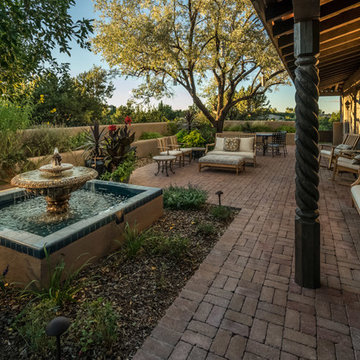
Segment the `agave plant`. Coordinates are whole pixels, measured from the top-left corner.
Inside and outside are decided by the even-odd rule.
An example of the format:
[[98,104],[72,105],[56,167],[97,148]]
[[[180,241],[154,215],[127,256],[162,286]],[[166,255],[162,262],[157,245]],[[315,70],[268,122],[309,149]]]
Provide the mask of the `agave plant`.
[[104,135],[105,128],[100,131],[100,127],[98,123],[96,122],[95,121],[94,126],[90,126],[90,131],[87,131],[85,137],[85,144],[80,147],[80,148],[85,150],[87,154],[90,159],[98,158],[103,156],[103,145],[104,139],[105,133]]
[[137,147],[131,147],[131,145],[135,139],[135,133],[130,133],[128,126],[129,122],[125,122],[125,126],[117,129],[115,125],[110,125],[108,135],[104,139],[105,165],[107,169],[111,172],[115,170],[125,159],[128,153],[132,151],[135,152]]

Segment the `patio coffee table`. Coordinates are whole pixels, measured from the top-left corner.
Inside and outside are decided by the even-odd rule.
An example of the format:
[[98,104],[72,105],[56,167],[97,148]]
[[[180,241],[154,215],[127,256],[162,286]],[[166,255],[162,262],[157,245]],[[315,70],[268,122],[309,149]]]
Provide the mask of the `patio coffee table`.
[[154,156],[153,159],[154,160],[156,161],[158,166],[158,170],[155,174],[156,177],[159,173],[161,168],[161,172],[163,173],[165,168],[166,176],[169,176],[168,171],[168,167],[172,173],[175,174],[175,173],[172,166],[174,161],[176,160],[176,156],[168,155],[161,155],[157,156]]
[[245,169],[245,158],[241,156],[235,155],[217,155],[209,154],[202,157],[199,160],[199,173],[203,167],[229,168],[232,168],[236,170],[236,171],[237,176],[241,167],[244,171]]

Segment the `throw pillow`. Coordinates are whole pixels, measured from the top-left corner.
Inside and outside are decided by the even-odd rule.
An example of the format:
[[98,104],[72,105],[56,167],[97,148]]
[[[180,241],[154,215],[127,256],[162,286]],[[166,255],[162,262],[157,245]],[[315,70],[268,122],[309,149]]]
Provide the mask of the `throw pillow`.
[[239,138],[226,138],[225,136],[224,141],[224,145],[223,149],[224,151],[228,151],[233,152],[238,151],[239,147]]
[[242,152],[253,152],[254,138],[252,137],[247,137],[249,138],[242,137],[240,141],[240,146],[239,151]]
[[336,147],[334,151],[334,154],[337,155],[341,152],[339,151],[348,150],[352,149],[352,146],[344,144],[341,144],[337,146]]
[[218,150],[222,151],[224,147],[224,138],[220,137],[216,137],[215,147],[214,150]]
[[360,165],[360,154],[358,155],[356,155],[353,160],[352,164],[359,165]]

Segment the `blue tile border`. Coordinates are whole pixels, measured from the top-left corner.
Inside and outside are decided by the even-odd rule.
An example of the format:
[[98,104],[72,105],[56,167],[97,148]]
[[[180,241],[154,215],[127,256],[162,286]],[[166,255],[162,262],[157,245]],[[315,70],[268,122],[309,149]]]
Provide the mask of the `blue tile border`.
[[[149,202],[161,196],[163,192],[162,189],[135,185],[95,180],[90,180],[84,186],[85,189],[90,190],[111,192],[117,194],[121,194],[132,195],[132,197],[126,200],[117,206],[112,207],[112,208],[90,218],[82,220],[44,237],[23,231],[17,231],[9,229],[0,230],[0,246],[6,247],[39,259],[45,258],[44,246],[49,255],[57,251],[100,228],[114,221],[121,224],[124,220],[124,215],[129,213]],[[16,188],[0,193],[0,208],[12,204],[16,200],[24,200],[27,195],[23,189]],[[117,214],[121,213],[121,217],[119,220]]]

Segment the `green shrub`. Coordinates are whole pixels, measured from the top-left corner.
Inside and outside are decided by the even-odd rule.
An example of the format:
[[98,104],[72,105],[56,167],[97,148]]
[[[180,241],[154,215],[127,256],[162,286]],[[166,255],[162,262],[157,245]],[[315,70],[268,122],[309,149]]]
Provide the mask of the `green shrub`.
[[85,131],[83,131],[69,137],[68,142],[69,148],[72,150],[77,150],[85,144],[87,140],[87,136]]
[[154,233],[150,231],[145,234],[145,239],[143,244],[146,253],[150,253],[154,255],[166,256],[174,259],[178,259],[182,257],[187,251],[189,247],[189,239],[178,235],[166,236],[160,233]]
[[125,241],[124,244],[124,248],[127,255],[127,256],[131,258],[136,256],[141,249],[144,243],[145,237],[145,233],[139,233],[138,229],[136,225],[136,224],[132,227],[127,223],[126,222],[124,233],[124,237]]
[[32,109],[29,105],[19,106],[8,101],[0,100],[0,177],[4,179],[11,177],[16,173],[14,169],[18,166],[21,170],[28,163],[26,154],[24,150],[22,141],[19,141],[19,135],[18,131],[24,129],[29,126]]
[[232,125],[227,127],[227,131],[239,131],[239,132],[243,131],[243,129],[242,125]]
[[172,121],[167,121],[167,135],[171,136],[177,134],[181,126],[181,119],[177,118],[176,118]]
[[198,209],[202,207],[205,203],[207,199],[207,192],[203,190],[190,186],[188,188],[171,186],[169,188],[164,190],[163,198],[164,200],[164,207],[167,208],[180,210],[181,209]]
[[133,151],[130,151],[126,156],[124,161],[112,172],[106,172],[101,176],[101,180],[119,182],[128,182],[129,179],[131,175],[135,168],[136,161],[136,157]]
[[296,132],[296,128],[292,126],[284,125],[279,127],[278,128],[277,126],[276,131],[286,131],[288,133],[294,133]]
[[46,326],[55,316],[59,308],[56,305],[55,301],[51,299],[45,299],[36,305],[32,302],[27,305],[21,313],[17,316],[13,325],[14,327],[23,338],[30,349],[38,355],[44,356],[46,355],[55,348],[55,339],[46,335],[45,330]]
[[212,216],[219,220],[225,221],[231,218],[232,214],[233,214],[232,210],[228,207],[224,206],[217,206],[212,208],[210,213],[211,213]]
[[22,136],[21,141],[25,146],[24,150],[27,157],[32,157],[43,156],[53,154],[55,146],[61,152],[65,152],[71,149],[70,148],[69,137],[66,132],[60,129],[50,128],[46,127],[42,127],[24,132]]
[[209,236],[215,234],[216,230],[213,224],[209,223],[205,223],[203,224],[199,224],[197,227],[197,232],[202,235],[207,236]]
[[35,280],[31,281],[22,292],[22,296],[33,295],[40,300],[48,299],[52,301],[58,306],[63,306],[67,302],[73,302],[75,296],[81,289],[83,285],[75,285],[74,282],[79,273],[87,264],[87,262],[75,271],[69,270],[65,271],[65,263],[63,259],[54,267],[52,266],[46,249],[44,249],[47,263],[49,282],[48,286],[40,288],[34,287]]
[[204,139],[199,131],[200,130],[192,130],[191,132],[183,137],[182,142],[184,143],[185,147],[201,147],[205,145],[206,143],[205,139]]
[[183,140],[185,136],[187,136],[188,133],[187,130],[183,129],[181,130],[180,131],[176,133],[177,140],[179,144],[184,142]]
[[111,303],[101,298],[99,298],[92,302],[87,302],[83,303],[77,314],[77,317],[69,329],[72,333],[73,341],[79,342],[82,352],[86,353],[90,349],[94,347],[101,347],[109,350],[113,344],[118,338],[118,317]]
[[154,139],[163,137],[163,135],[157,132],[143,132],[139,138],[139,140],[143,140]]

